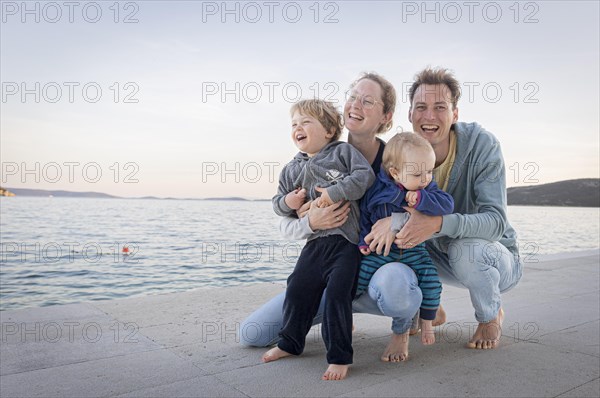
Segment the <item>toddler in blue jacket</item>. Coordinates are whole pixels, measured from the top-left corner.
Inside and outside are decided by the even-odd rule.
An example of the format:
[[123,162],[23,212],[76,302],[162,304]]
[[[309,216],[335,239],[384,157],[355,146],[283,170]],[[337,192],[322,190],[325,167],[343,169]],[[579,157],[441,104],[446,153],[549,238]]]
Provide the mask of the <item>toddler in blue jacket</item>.
[[[440,189],[432,178],[435,161],[435,154],[429,142],[414,133],[404,132],[396,135],[389,140],[385,147],[381,169],[375,182],[362,199],[360,207],[360,224],[361,228],[359,247],[362,254],[366,256],[361,263],[357,294],[367,291],[369,281],[377,269],[390,262],[401,262],[409,266],[415,271],[423,297],[420,309],[420,316],[422,335],[421,339],[423,344],[433,344],[435,340],[432,323],[439,305],[442,287],[435,267],[423,243],[409,249],[401,250],[394,244],[388,256],[372,253],[365,241],[366,236],[375,222],[382,218],[389,217],[393,213],[404,213],[407,221],[409,216],[403,207],[411,207],[427,215],[445,215],[453,212],[454,204],[452,197]],[[408,354],[408,332],[407,330],[405,358]]]

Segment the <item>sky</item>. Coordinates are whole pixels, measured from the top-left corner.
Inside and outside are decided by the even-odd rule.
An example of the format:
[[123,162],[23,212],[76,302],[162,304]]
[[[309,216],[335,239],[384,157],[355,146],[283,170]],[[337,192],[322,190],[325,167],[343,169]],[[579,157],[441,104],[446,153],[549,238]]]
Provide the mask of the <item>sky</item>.
[[441,66],[451,69],[461,83],[464,95],[459,103],[459,121],[477,121],[500,140],[506,164],[507,186],[535,185],[567,179],[599,177],[600,10],[598,1],[461,1],[453,2],[391,1],[295,1],[219,2],[183,1],[113,1],[38,2],[2,1],[0,35],[2,97],[0,105],[0,151],[3,187],[102,192],[123,197],[152,196],[186,198],[226,197],[269,198],[276,192],[278,174],[297,151],[291,139],[289,107],[299,99],[319,97],[342,107],[345,91],[361,72],[377,71],[393,83],[399,95],[392,131],[381,137],[386,140],[400,130],[409,130],[407,90],[415,74],[427,66]]

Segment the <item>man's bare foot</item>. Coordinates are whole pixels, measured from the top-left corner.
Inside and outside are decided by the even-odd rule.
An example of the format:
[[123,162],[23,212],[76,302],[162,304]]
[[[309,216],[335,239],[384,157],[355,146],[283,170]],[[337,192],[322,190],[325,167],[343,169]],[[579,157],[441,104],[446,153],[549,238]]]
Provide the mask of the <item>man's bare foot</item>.
[[342,365],[330,364],[326,371],[322,376],[322,380],[343,380],[346,376],[348,371],[349,365]]
[[433,328],[434,327],[439,326],[445,323],[446,321],[446,313],[441,304],[440,305],[438,309],[437,308],[436,316],[432,323]]
[[398,362],[407,360],[408,358],[409,332],[402,334],[392,334],[391,340],[381,357],[381,360],[385,362]]
[[274,347],[265,353],[262,357],[262,361],[266,363],[273,361],[292,355],[292,354],[280,349],[279,347]]
[[432,322],[432,320],[428,320],[420,319],[421,327],[422,331],[421,332],[421,341],[423,345],[431,345],[435,343],[435,336],[433,327]]
[[504,317],[504,311],[500,308],[498,315],[495,319],[487,323],[479,323],[479,324],[473,336],[467,344],[467,348],[480,349],[492,349],[497,347],[502,333],[502,325]]

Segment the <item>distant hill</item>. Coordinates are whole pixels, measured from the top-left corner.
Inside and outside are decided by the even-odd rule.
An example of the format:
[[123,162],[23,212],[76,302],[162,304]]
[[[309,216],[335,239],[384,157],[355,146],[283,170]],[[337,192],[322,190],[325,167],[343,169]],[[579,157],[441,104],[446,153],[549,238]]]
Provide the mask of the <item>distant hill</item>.
[[513,187],[507,189],[508,205],[560,206],[585,207],[600,207],[600,179],[576,179],[523,187]]
[[48,190],[30,189],[10,188],[6,188],[16,196],[25,196],[46,197],[50,196],[57,197],[76,197],[99,198],[119,198],[119,197],[103,193],[95,192],[79,192],[59,190]]

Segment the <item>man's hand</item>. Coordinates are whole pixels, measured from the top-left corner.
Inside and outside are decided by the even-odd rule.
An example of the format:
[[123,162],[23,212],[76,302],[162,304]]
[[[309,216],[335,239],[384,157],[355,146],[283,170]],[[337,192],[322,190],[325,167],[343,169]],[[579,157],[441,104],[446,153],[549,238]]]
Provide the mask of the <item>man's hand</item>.
[[411,248],[423,242],[436,232],[439,232],[442,226],[442,216],[431,216],[425,215],[418,211],[410,207],[403,207],[411,215],[408,221],[402,229],[396,234],[394,243],[399,247],[403,249]]
[[370,250],[375,252],[378,254],[382,254],[388,256],[396,235],[391,229],[391,217],[385,217],[387,218],[379,219],[372,227],[370,233],[365,236],[365,241],[369,246]]

